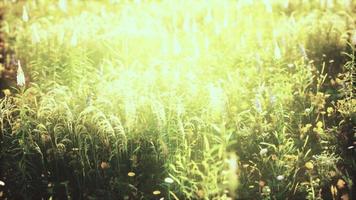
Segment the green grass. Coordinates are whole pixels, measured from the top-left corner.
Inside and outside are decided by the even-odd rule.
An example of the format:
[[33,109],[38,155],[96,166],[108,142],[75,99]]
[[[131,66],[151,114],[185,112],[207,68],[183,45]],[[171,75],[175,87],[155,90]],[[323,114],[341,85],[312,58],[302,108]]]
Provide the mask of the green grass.
[[[50,1],[39,0],[14,3],[5,0],[1,5],[6,7],[6,16],[2,28],[9,46],[14,49],[28,79],[26,86],[14,86],[12,94],[1,99],[1,130],[0,179],[5,183],[3,195],[12,198],[33,199],[37,197],[64,199],[196,199],[304,199],[339,198],[355,180],[351,173],[356,166],[352,156],[356,151],[347,147],[354,145],[355,101],[353,94],[354,53],[355,17],[356,4],[351,1],[288,1],[277,0],[253,1],[79,1]],[[344,180],[348,185],[343,188],[337,187],[335,180]],[[338,195],[330,193],[334,185],[339,190]],[[168,176],[174,183],[164,182]]]

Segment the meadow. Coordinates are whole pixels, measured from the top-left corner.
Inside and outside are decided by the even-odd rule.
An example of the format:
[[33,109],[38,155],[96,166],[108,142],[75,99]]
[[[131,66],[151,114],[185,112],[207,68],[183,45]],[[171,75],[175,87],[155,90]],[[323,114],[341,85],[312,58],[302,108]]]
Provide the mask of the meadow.
[[0,199],[67,199],[180,200],[189,199],[222,200],[244,199],[273,200],[350,200],[355,198],[356,144],[355,56],[356,40],[356,1],[350,0],[86,0],[1,0],[0,5],[1,20],[0,47],[0,90]]

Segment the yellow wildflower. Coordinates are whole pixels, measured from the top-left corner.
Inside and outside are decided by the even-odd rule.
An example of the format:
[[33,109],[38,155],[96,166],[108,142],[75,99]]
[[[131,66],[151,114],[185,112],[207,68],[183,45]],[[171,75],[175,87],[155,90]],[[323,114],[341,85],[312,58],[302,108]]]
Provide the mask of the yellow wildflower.
[[135,173],[133,172],[128,172],[128,176],[131,177],[135,176]]
[[338,189],[342,189],[345,188],[346,182],[342,179],[338,179],[337,184],[336,185]]
[[312,162],[309,161],[305,163],[305,167],[309,170],[312,170],[314,166],[312,163]]
[[203,190],[201,190],[201,189],[197,191],[197,196],[202,199],[203,197],[204,199],[205,194]]
[[329,107],[328,106],[327,111],[329,118],[331,115],[334,111],[335,110],[331,107]]
[[301,133],[304,134],[308,132],[312,126],[311,124],[306,124],[304,128],[303,126],[301,129]]
[[9,89],[5,89],[3,90],[2,90],[5,96],[10,96],[11,95],[11,91]]
[[153,195],[158,195],[162,193],[158,190],[154,190],[156,191],[153,191]]
[[332,193],[333,197],[336,197],[338,192],[337,193],[337,188],[335,186],[331,185],[330,189],[331,191],[331,195]]

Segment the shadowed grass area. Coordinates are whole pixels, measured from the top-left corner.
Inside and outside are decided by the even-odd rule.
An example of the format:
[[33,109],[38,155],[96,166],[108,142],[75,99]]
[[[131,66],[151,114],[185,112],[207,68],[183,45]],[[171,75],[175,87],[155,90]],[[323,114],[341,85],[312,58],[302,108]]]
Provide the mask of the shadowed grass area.
[[5,89],[0,103],[1,147],[0,162],[1,198],[18,199],[157,199],[339,199],[352,199],[350,191],[355,178],[351,175],[355,168],[355,137],[353,128],[355,124],[354,74],[356,37],[355,26],[355,2],[345,0],[333,1],[291,1],[273,0],[255,1],[251,0],[229,1],[115,1],[38,0],[17,2],[5,1],[0,4],[7,10],[1,29],[6,43],[15,53],[16,57],[5,58],[2,65],[17,71],[17,85]]

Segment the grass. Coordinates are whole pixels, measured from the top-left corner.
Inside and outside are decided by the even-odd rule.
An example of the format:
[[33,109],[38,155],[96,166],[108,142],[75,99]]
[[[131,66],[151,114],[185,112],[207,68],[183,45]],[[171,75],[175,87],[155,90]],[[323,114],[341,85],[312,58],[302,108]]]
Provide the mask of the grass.
[[354,150],[355,100],[353,95],[355,58],[355,3],[351,1],[217,1],[65,1],[22,1],[14,3],[6,0],[0,4],[7,9],[2,28],[7,43],[16,53],[16,60],[20,60],[26,79],[26,86],[13,86],[1,101],[1,124],[0,179],[4,184],[1,195],[10,199],[34,199],[38,197],[46,199],[286,199],[341,199],[351,199],[350,191],[355,179],[351,172],[355,170]]

